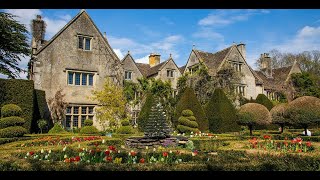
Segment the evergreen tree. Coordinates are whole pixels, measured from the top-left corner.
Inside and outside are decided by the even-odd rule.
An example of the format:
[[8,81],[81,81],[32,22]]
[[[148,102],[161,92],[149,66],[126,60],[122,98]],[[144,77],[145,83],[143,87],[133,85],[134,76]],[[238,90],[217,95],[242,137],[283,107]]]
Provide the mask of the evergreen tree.
[[149,92],[146,96],[146,99],[142,107],[138,117],[137,120],[139,131],[144,131],[144,128],[146,124],[147,120],[149,116],[150,111],[151,113],[151,109],[153,102],[153,98],[154,98],[152,94],[150,93]]
[[158,98],[154,99],[153,100],[150,112],[145,126],[144,129],[145,136],[151,138],[163,138],[170,137],[171,129],[168,124],[166,120],[166,117],[163,105],[162,105],[158,99]]
[[182,111],[187,109],[191,110],[196,118],[196,122],[198,123],[199,127],[198,127],[200,131],[207,131],[209,128],[208,120],[203,110],[201,105],[196,96],[193,89],[188,87],[187,87],[181,96],[176,106],[176,109],[173,123],[176,127],[178,124],[178,120],[181,115],[182,115]]
[[216,89],[213,94],[213,95],[209,101],[206,105],[204,109],[209,121],[209,129],[211,132],[218,133],[240,131],[240,127],[236,122],[236,111],[230,100],[229,100],[225,94],[222,89]]
[[0,73],[6,75],[10,78],[14,78],[19,77],[19,73],[25,71],[19,67],[18,64],[23,56],[28,56],[30,52],[29,46],[27,42],[27,35],[28,31],[24,25],[18,23],[14,18],[15,16],[11,14],[3,12],[0,12],[0,69]]
[[273,108],[273,105],[271,101],[263,94],[259,94],[257,97],[255,102],[265,106],[269,111]]

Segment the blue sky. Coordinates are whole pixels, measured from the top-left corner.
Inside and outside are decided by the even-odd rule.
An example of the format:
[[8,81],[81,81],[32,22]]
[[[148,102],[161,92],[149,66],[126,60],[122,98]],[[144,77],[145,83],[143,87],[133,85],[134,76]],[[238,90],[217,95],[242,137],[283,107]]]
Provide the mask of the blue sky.
[[[233,42],[238,43],[242,42],[246,44],[247,62],[255,69],[254,63],[258,59],[260,54],[275,49],[285,52],[298,53],[307,50],[320,50],[320,10],[282,10],[260,9],[248,10],[244,9],[222,10],[203,9],[199,10],[183,9],[175,10],[157,9],[153,10],[147,9],[143,10],[101,9],[88,9],[86,10],[102,33],[106,32],[108,41],[120,59],[129,51],[137,62],[141,62],[148,63],[148,55],[153,52],[161,54],[161,61],[166,60],[171,53],[178,66],[184,66],[194,44],[196,49],[211,52],[215,52],[230,46]],[[80,11],[80,9],[57,9],[53,10],[41,9],[16,9],[12,10],[6,9],[5,11],[20,16],[16,19],[30,28],[29,22],[39,13],[47,23],[47,32],[45,38],[49,39]],[[28,59],[27,57],[19,64],[22,68],[26,67]],[[25,78],[26,74],[21,74],[21,78]]]

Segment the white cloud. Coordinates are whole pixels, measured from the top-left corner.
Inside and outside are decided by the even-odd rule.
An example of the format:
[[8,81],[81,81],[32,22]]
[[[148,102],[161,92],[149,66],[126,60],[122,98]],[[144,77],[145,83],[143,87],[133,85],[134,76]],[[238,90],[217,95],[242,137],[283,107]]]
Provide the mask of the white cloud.
[[[46,37],[47,39],[51,39],[54,35],[66,25],[71,18],[72,17],[67,15],[65,16],[59,16],[59,18],[55,19],[50,18],[46,17],[43,18],[47,26],[46,29]],[[66,20],[66,18],[69,18],[69,20]]]
[[207,28],[202,28],[202,29],[198,31],[191,35],[194,37],[199,38],[203,38],[213,40],[224,41],[224,36],[222,34],[215,32],[211,29]]
[[111,46],[118,50],[122,52],[129,50],[134,57],[137,63],[138,62],[148,63],[148,57],[150,53],[159,53],[161,56],[161,61],[166,59],[169,58],[169,54],[171,53],[173,58],[175,59],[181,57],[176,49],[177,45],[183,42],[184,42],[184,37],[180,35],[170,35],[161,40],[155,42],[151,42],[147,44],[140,43],[131,39],[127,38],[111,36],[109,36],[108,40]]
[[149,64],[149,55],[147,55],[143,57],[135,60],[137,63],[142,63]]
[[200,20],[198,23],[201,26],[214,26],[218,27],[220,26],[224,26],[240,21],[245,21],[249,19],[249,17],[254,15],[261,14],[265,14],[270,12],[267,10],[218,10],[214,12],[209,14],[208,16]]
[[116,54],[120,60],[123,59],[124,55],[122,53],[120,49],[113,49],[113,50]]
[[30,32],[31,28],[30,23],[31,25],[31,20],[35,18],[37,16],[35,15],[40,15],[42,14],[41,10],[37,9],[8,9],[4,11],[6,12],[15,15],[16,15],[15,20],[16,20],[22,24],[24,24],[29,32]]
[[142,31],[143,34],[149,37],[158,37],[162,34],[159,32],[155,31],[155,30],[143,25],[139,24],[137,24],[138,29],[141,31]]
[[301,30],[297,31],[297,34],[291,39],[281,44],[274,44],[270,46],[274,48],[272,49],[277,49],[284,52],[299,53],[299,52],[315,50],[320,50],[320,26],[318,27],[304,26]]

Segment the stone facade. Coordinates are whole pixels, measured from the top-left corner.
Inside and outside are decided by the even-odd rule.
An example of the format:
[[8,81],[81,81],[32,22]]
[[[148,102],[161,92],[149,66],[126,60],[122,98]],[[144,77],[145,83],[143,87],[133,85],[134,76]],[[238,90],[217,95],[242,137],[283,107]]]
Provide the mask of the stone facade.
[[245,44],[233,45],[216,53],[211,53],[193,49],[191,52],[185,68],[184,73],[192,73],[197,70],[199,66],[198,66],[201,61],[208,67],[208,71],[211,76],[215,76],[218,71],[227,63],[236,69],[235,70],[241,74],[241,80],[235,84],[237,93],[241,93],[244,97],[249,99],[251,98],[255,99],[258,94],[262,93],[262,86],[258,76],[255,73],[247,63],[245,59]]
[[[113,82],[119,85],[123,84],[123,69],[120,61],[106,40],[88,15],[85,11],[82,11],[74,18],[48,42],[37,48],[32,56],[32,73],[30,78],[34,81],[36,89],[44,90],[46,93],[46,100],[52,98],[61,87],[65,96],[65,100],[69,103],[72,108],[68,110],[67,121],[71,121],[64,125],[68,127],[81,127],[83,122],[84,118],[89,118],[94,120],[94,125],[98,126],[91,108],[95,107],[97,103],[91,100],[92,90],[97,90],[102,89],[106,77],[112,78]],[[81,45],[86,47],[79,48],[80,37],[89,38]]]

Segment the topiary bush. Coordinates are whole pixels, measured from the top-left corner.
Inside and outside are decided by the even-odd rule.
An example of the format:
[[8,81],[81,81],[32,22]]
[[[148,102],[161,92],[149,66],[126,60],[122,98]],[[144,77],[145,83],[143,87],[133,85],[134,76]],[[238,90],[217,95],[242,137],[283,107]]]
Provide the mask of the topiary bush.
[[48,125],[47,120],[43,119],[39,119],[38,124],[39,129],[40,127],[41,135],[43,131],[47,126]]
[[22,114],[21,117],[24,118],[25,122],[23,126],[27,129],[29,133],[36,132],[38,132],[37,124],[37,120],[35,116],[35,102],[34,83],[32,80],[14,79],[0,79],[0,107],[1,107],[7,104],[15,104],[19,106],[22,110]]
[[116,132],[116,133],[121,134],[132,134],[134,133],[133,128],[132,128],[128,119],[125,119],[121,121],[121,125],[123,125],[117,129]]
[[93,124],[93,120],[87,119],[84,121],[84,126],[92,126]]
[[153,101],[153,95],[150,93],[146,95],[146,99],[142,107],[138,117],[137,120],[138,127],[140,131],[144,132],[145,127],[147,120],[149,116],[149,114],[151,111],[151,109]]
[[209,125],[208,120],[203,109],[196,96],[193,89],[188,87],[185,90],[181,96],[177,103],[175,112],[174,116],[173,121],[174,126],[178,127],[178,120],[182,115],[182,111],[188,109],[192,111],[196,119],[196,121],[198,124],[198,129],[201,131],[208,131],[209,129]]
[[256,97],[255,103],[257,103],[263,105],[270,111],[273,107],[273,103],[268,99],[266,95],[262,94],[258,94],[257,99]]
[[250,130],[250,134],[252,137],[252,131],[254,126],[257,125],[266,125],[271,123],[272,121],[270,113],[266,107],[260,104],[256,103],[248,103],[242,106],[241,106],[237,115],[237,123],[241,125],[247,125]]
[[22,110],[18,105],[12,104],[6,104],[8,105],[4,105],[1,109],[1,117],[6,117],[17,116],[21,116],[22,114]]
[[99,132],[97,128],[93,126],[85,126],[81,128],[80,131],[81,134],[99,134]]
[[27,131],[24,127],[20,126],[10,126],[12,127],[3,128],[5,129],[0,129],[0,138],[5,138],[22,137],[25,133],[26,135]]
[[68,132],[64,130],[61,124],[55,123],[53,127],[49,130],[48,134],[53,134],[62,133],[66,133]]
[[270,112],[272,119],[272,123],[274,124],[278,124],[281,128],[281,133],[283,133],[284,126],[287,126],[292,124],[291,120],[287,118],[284,117],[284,115],[286,108],[288,104],[287,103],[283,103],[275,106],[270,110]]
[[291,119],[293,124],[300,125],[304,128],[305,134],[306,135],[308,135],[306,131],[309,125],[320,121],[320,99],[315,97],[309,96],[304,96],[296,99],[290,102],[287,107],[285,111],[284,116],[286,118]]
[[1,129],[12,126],[22,126],[25,122],[25,120],[23,118],[15,116],[11,116],[13,117],[9,117],[1,118],[0,121],[0,129]]
[[182,115],[178,120],[179,125],[177,126],[177,130],[181,133],[188,133],[195,132],[193,133],[199,132],[198,125],[197,121],[196,123],[196,119],[193,115],[193,112],[191,110],[187,109],[182,111]]
[[212,96],[207,104],[206,104],[204,109],[209,121],[209,127],[210,131],[216,133],[233,132],[237,132],[241,130],[241,127],[237,124],[236,119],[236,111],[232,103],[227,97],[223,91],[222,89],[215,89],[215,90]]

